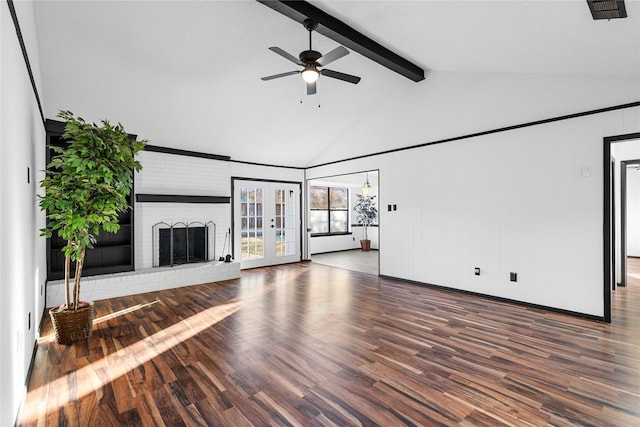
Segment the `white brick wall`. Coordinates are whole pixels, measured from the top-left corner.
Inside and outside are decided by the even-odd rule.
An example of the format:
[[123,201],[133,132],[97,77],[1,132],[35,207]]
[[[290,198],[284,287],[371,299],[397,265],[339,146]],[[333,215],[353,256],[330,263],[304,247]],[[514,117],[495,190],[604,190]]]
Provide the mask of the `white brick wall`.
[[[139,159],[143,167],[142,171],[135,176],[135,194],[145,194],[195,195],[214,196],[231,196],[229,162],[146,151],[139,154]],[[231,204],[170,203],[140,203],[134,202],[135,216],[135,269],[150,269],[154,264],[152,227],[161,221],[169,224],[214,221],[217,231],[215,238],[216,254],[212,253],[214,236],[209,236],[210,259],[215,259],[230,252],[228,248],[223,255],[222,250],[226,233],[231,226]],[[158,245],[156,239],[155,246],[156,254]]]
[[[183,265],[172,267],[162,267],[138,270],[131,272],[103,275],[83,278],[81,282],[81,300],[92,301],[167,289],[232,279],[240,277],[240,262],[227,263],[221,262],[206,263]],[[47,308],[63,304],[65,299],[64,280],[48,282],[47,289],[46,302]]]
[[[136,271],[82,278],[82,300],[96,300],[235,278],[240,277],[240,264],[236,262],[228,263],[213,262],[169,267],[153,267],[152,226],[159,222],[173,223],[182,222],[189,223],[214,221],[217,231],[215,238],[211,229],[209,245],[210,251],[209,258],[213,260],[230,252],[230,248],[223,251],[225,235],[231,225],[231,204],[171,203],[137,203],[133,197],[134,215],[135,267]],[[135,176],[135,194],[199,195],[204,196],[231,196],[229,162],[144,151],[137,156],[144,169]],[[47,307],[64,303],[64,280],[47,282]],[[214,238],[216,252],[213,254]],[[157,252],[157,240],[154,246]]]
[[230,196],[230,169],[229,162],[178,155],[143,151],[137,157],[143,167],[142,171],[135,175],[135,193],[163,194],[222,196]]
[[[95,300],[223,280],[240,277],[240,262],[224,263],[215,262],[168,267],[153,267],[153,225],[160,222],[172,223],[183,222],[215,222],[217,230],[215,238],[215,253],[210,252],[209,258],[215,260],[230,253],[230,242],[223,253],[225,234],[231,227],[231,204],[169,203],[135,202],[135,196],[133,201],[134,213],[135,271],[91,277],[82,279],[82,300]],[[135,176],[134,194],[194,195],[231,197],[231,175],[289,181],[304,181],[303,171],[297,170],[250,165],[170,154],[143,151],[137,156],[144,169]],[[47,282],[47,307],[64,303],[64,281]],[[213,236],[210,235],[209,249],[213,252]]]

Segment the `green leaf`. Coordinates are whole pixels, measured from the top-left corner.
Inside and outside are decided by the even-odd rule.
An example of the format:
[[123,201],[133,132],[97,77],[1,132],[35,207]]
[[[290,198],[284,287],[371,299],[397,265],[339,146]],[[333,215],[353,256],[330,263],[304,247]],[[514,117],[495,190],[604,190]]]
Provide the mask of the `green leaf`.
[[85,248],[91,249],[101,229],[108,232],[117,232],[120,227],[118,223],[118,214],[129,209],[127,198],[132,188],[132,171],[141,171],[141,164],[135,159],[135,155],[146,146],[147,141],[132,141],[120,123],[113,125],[104,119],[99,126],[94,123],[86,123],[83,118],[74,116],[70,111],[62,110],[57,115],[66,122],[63,138],[70,144],[66,149],[56,146],[50,147],[55,156],[51,159],[44,177],[39,184],[46,191],[39,201],[39,207],[47,212],[47,226],[40,230],[42,236],[51,238],[55,231],[59,237],[71,243],[63,248],[63,253],[76,261],[81,260]]

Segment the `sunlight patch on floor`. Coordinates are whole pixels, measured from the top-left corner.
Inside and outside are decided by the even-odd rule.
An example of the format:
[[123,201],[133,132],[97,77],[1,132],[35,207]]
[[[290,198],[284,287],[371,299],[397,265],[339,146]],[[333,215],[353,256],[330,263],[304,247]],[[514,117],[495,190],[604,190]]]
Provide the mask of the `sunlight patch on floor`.
[[[41,404],[24,408],[23,422],[30,422],[45,418],[41,415],[55,410],[75,400],[82,398],[142,365],[162,353],[187,340],[238,311],[241,303],[236,301],[207,309],[175,324],[135,343],[106,356],[100,360],[64,375],[28,393],[28,399]],[[51,393],[46,390],[67,390],[69,382],[75,384],[71,389],[73,394],[61,393]],[[126,310],[132,311],[142,307],[135,306]],[[106,320],[100,317],[100,321]]]
[[[112,313],[102,316],[93,320],[93,325],[99,324],[103,322],[132,312],[157,303],[161,301],[157,300],[144,304],[138,304],[134,306]],[[55,341],[55,333],[50,333],[52,334],[41,336],[38,340],[38,344],[46,344]]]

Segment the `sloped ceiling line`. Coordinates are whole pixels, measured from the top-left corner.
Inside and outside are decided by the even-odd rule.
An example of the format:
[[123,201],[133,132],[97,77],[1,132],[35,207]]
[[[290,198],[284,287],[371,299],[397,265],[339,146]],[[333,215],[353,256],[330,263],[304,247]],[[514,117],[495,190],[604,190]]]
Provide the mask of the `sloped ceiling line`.
[[446,143],[488,135],[496,133],[505,132],[518,129],[561,121],[619,110],[623,109],[640,107],[640,100],[634,102],[597,109],[539,120],[474,133],[457,136],[429,142],[372,153],[342,159],[314,165],[308,166],[307,169],[311,169],[339,163],[388,154],[421,148],[428,146]]
[[305,1],[288,1],[256,0],[259,2],[301,24],[308,18],[318,23],[317,32],[390,69],[416,82],[426,79],[423,69],[364,35],[345,23]]
[[7,0],[7,4],[14,24],[17,36],[23,56],[32,88],[33,90],[43,126],[45,126],[45,117],[42,105],[34,77],[26,46],[22,34],[13,0]]

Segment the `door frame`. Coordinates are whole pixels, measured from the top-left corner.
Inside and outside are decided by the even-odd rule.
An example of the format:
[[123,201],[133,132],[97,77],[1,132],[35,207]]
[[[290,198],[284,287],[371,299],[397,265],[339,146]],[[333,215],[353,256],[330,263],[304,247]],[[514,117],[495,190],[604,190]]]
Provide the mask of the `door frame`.
[[610,177],[611,179],[610,188],[613,192],[611,206],[610,204],[611,220],[611,249],[610,262],[611,270],[610,274],[611,278],[611,290],[616,290],[617,285],[616,276],[616,253],[617,249],[616,232],[617,213],[615,199],[615,190],[617,183],[615,175],[615,158],[611,157],[610,162]]
[[[310,208],[308,199],[309,197],[309,189],[311,185],[311,181],[321,181],[326,180],[333,181],[332,179],[339,181],[340,177],[353,175],[357,175],[376,172],[377,174],[377,181],[375,182],[377,190],[378,215],[377,219],[378,237],[378,249],[376,249],[378,261],[377,277],[381,275],[381,243],[382,237],[380,232],[382,220],[381,213],[380,182],[380,168],[372,168],[358,171],[354,171],[314,177],[310,178],[305,176],[306,198],[305,215],[307,219],[307,226],[309,227],[308,222]],[[308,260],[312,260],[312,254],[310,253],[311,237],[309,232],[310,228],[307,228],[306,236]],[[349,224],[350,229],[352,224]]]
[[621,251],[620,255],[621,267],[621,271],[620,286],[627,286],[627,166],[632,165],[640,165],[640,159],[631,159],[631,160],[620,161],[620,211],[621,221],[620,225],[621,229],[620,237]]
[[611,283],[611,258],[613,251],[612,245],[615,231],[612,232],[611,227],[613,223],[612,212],[611,208],[614,203],[614,195],[611,190],[612,181],[611,158],[612,144],[636,139],[640,139],[640,132],[605,137],[603,139],[603,217],[603,284],[604,312],[603,321],[611,323],[611,294],[612,290]]
[[234,200],[236,181],[249,181],[271,183],[277,183],[293,185],[298,185],[299,189],[299,199],[298,204],[299,218],[299,239],[300,257],[299,261],[303,260],[303,249],[302,245],[303,237],[302,228],[303,224],[302,207],[303,196],[302,187],[302,181],[290,181],[258,178],[242,177],[232,176],[231,179],[231,236],[229,236],[232,258],[238,262],[242,261],[236,257],[235,238],[233,238],[235,231],[235,200]]

